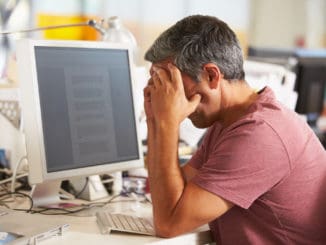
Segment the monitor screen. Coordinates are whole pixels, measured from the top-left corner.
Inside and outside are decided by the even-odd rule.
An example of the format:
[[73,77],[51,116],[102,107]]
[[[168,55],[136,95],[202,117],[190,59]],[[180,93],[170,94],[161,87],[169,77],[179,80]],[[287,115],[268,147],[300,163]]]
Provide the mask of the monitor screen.
[[26,138],[27,154],[30,169],[29,180],[32,184],[45,182],[50,180],[67,179],[77,176],[85,176],[130,169],[143,166],[141,146],[138,134],[137,118],[134,97],[130,52],[126,46],[101,42],[34,40],[20,40],[17,46],[17,56],[19,75],[21,86],[23,121]]
[[127,50],[98,49],[55,47],[35,47],[35,57],[40,99],[47,169],[50,172],[97,165],[102,164],[107,164],[135,159],[139,159],[134,111]]

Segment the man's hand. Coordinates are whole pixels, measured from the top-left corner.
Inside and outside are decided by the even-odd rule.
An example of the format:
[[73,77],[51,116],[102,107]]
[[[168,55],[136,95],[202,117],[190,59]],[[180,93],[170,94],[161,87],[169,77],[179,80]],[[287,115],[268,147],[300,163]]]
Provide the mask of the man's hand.
[[152,77],[148,85],[145,89],[145,105],[146,115],[153,117],[156,123],[165,123],[169,125],[178,125],[188,116],[195,110],[199,103],[201,98],[200,95],[197,94],[193,96],[188,100],[185,94],[181,73],[179,69],[175,66],[169,63],[168,66],[169,73],[165,70],[156,66],[153,66],[153,70]]
[[151,105],[151,97],[150,86],[154,85],[153,84],[153,82],[152,78],[150,78],[147,85],[144,89],[143,91],[144,95],[144,108],[146,116],[147,122],[151,121],[153,119],[153,115]]

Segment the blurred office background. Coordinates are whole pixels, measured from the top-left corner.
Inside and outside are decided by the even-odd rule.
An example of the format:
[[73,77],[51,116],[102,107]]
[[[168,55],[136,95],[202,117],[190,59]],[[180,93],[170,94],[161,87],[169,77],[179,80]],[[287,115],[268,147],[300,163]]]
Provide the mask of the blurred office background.
[[[191,14],[205,14],[217,16],[228,23],[237,33],[245,52],[249,46],[287,48],[299,47],[312,48],[326,48],[326,1],[322,0],[231,0],[227,1],[219,0],[167,0],[163,1],[147,0],[44,0],[0,0],[0,7],[0,30],[13,30],[31,27],[83,22],[91,18],[100,19],[115,15],[120,17],[123,22],[136,37],[140,50],[138,60],[142,63],[142,55],[152,42],[163,30],[180,19]],[[82,27],[41,32],[29,33],[28,36],[45,38],[95,40],[101,38],[92,28]],[[11,41],[22,35],[12,35],[5,41],[1,35],[2,48],[12,45]]]
[[[204,14],[216,16],[228,23],[238,36],[246,57],[250,55],[259,56],[262,50],[273,50],[278,52],[283,56],[288,57],[295,49],[313,50],[314,55],[321,53],[325,56],[326,44],[326,0],[230,0],[226,1],[220,0],[125,0],[0,0],[0,31],[11,30],[19,30],[28,28],[67,24],[83,23],[90,19],[94,19],[99,22],[103,19],[107,20],[110,16],[118,16],[126,27],[131,31],[137,40],[138,50],[136,60],[137,65],[145,68],[149,65],[142,59],[146,50],[160,33],[180,19],[191,14]],[[0,70],[1,76],[0,87],[4,88],[13,87],[18,87],[15,65],[15,40],[24,37],[53,39],[92,40],[101,40],[101,35],[93,28],[86,27],[75,27],[6,35],[0,35]],[[326,92],[325,85],[315,89],[323,94],[326,102]],[[325,108],[318,115],[326,115]],[[326,84],[326,78],[322,76],[323,84]],[[288,96],[283,94],[284,98]]]

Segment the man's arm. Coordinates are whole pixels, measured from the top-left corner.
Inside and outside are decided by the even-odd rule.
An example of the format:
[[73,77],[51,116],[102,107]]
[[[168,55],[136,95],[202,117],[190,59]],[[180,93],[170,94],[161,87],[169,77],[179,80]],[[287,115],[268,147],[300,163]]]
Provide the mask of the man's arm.
[[200,98],[197,96],[190,101],[188,101],[185,95],[180,72],[175,66],[170,67],[171,77],[162,69],[156,70],[153,77],[152,75],[153,83],[146,91],[150,99],[145,100],[145,110],[148,115],[152,115],[147,119],[149,144],[148,153],[150,157],[147,162],[151,194],[153,205],[154,224],[156,229],[157,235],[165,237],[175,236],[192,230],[217,218],[231,208],[232,204],[214,194],[209,192],[190,182],[186,182],[196,173],[188,167],[185,168],[185,179],[178,161],[178,144],[179,126],[182,120],[190,114],[198,103]]
[[181,168],[185,181],[186,179],[186,182],[188,182],[197,174],[198,170],[192,167],[187,163]]

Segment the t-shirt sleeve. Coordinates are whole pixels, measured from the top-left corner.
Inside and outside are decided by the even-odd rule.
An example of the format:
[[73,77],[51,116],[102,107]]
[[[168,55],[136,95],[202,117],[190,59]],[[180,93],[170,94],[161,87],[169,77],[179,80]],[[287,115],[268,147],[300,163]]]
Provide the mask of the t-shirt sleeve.
[[[243,208],[249,208],[254,201],[269,190],[278,183],[289,173],[290,165],[288,156],[284,146],[281,140],[275,131],[269,125],[262,121],[253,120],[251,121],[242,121],[218,135],[208,135],[206,140],[190,161],[190,165],[198,169],[198,173],[191,181],[203,188]],[[208,148],[208,138],[211,141]]]

